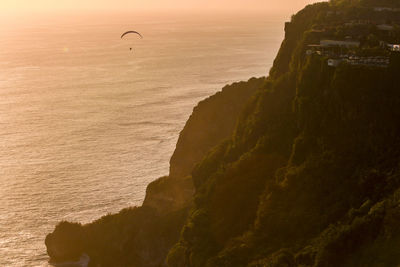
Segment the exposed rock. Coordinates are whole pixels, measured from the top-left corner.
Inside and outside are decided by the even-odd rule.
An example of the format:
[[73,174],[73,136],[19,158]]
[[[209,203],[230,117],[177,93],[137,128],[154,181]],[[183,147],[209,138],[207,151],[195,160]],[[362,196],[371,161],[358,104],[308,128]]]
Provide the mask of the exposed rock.
[[164,266],[166,256],[169,250],[178,240],[180,232],[192,202],[194,188],[190,173],[193,167],[207,152],[211,148],[223,140],[231,136],[236,122],[240,113],[246,102],[263,83],[265,78],[253,79],[248,82],[243,82],[224,87],[223,91],[202,101],[194,110],[192,115],[181,133],[171,164],[172,175],[160,178],[148,185],[145,199],[142,207],[123,210],[117,214],[105,216],[94,222],[83,226],[66,222],[60,223],[53,232],[46,237],[46,244],[49,255],[53,261],[77,260],[84,251],[91,257],[90,266],[118,266],[153,267]]

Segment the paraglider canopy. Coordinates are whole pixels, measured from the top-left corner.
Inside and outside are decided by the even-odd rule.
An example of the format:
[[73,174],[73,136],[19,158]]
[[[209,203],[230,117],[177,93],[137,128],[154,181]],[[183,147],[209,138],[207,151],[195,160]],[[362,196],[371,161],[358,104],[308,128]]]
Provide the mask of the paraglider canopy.
[[140,36],[140,38],[143,38],[141,34],[139,32],[135,31],[128,31],[126,32],[121,35],[121,40],[125,35],[130,34],[136,34]]

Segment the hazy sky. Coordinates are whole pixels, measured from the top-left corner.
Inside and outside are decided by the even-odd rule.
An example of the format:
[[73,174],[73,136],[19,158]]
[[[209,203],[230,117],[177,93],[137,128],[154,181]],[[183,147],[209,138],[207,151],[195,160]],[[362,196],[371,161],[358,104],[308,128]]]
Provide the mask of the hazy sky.
[[85,11],[108,10],[114,10],[123,9],[127,11],[140,10],[191,10],[195,11],[220,10],[236,11],[243,10],[254,10],[258,11],[265,10],[277,10],[294,11],[300,9],[306,4],[314,2],[318,2],[318,0],[0,0],[0,14],[15,14],[59,11],[68,10]]

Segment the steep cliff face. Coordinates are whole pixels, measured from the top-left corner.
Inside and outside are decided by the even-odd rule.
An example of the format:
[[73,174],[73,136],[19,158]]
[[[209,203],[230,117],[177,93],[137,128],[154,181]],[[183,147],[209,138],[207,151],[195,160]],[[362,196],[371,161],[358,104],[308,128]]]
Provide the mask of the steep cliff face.
[[83,253],[89,254],[91,260],[89,266],[161,266],[169,247],[176,241],[180,231],[179,227],[182,225],[187,215],[187,210],[185,209],[161,215],[154,210],[144,207],[132,208],[123,210],[117,214],[105,216],[89,224],[83,225],[64,222],[57,225],[53,233],[47,235],[46,240],[47,251],[53,262],[61,262],[78,258]]
[[192,169],[207,153],[210,149],[231,136],[236,125],[240,113],[251,96],[255,94],[255,91],[263,86],[265,78],[253,78],[246,82],[240,82],[225,86],[221,91],[210,97],[200,102],[194,109],[184,128],[181,132],[174,152],[170,161],[170,172],[169,176],[161,178],[153,182],[147,187],[146,196],[143,205],[154,208],[161,212],[166,212],[179,209],[183,207],[192,200],[194,189],[191,174]]
[[176,150],[171,161],[171,175],[160,178],[149,185],[146,192],[146,197],[142,207],[125,209],[117,214],[105,216],[95,222],[85,225],[75,223],[63,222],[57,225],[54,231],[46,237],[47,252],[53,261],[63,261],[77,259],[83,253],[88,254],[91,259],[90,266],[125,266],[164,266],[167,252],[178,240],[181,229],[191,207],[194,190],[191,174],[191,169],[207,152],[211,148],[231,135],[240,113],[248,99],[253,95],[256,90],[264,84],[265,78],[253,79],[246,82],[237,83],[224,87],[223,90],[201,102],[194,110],[180,135]]
[[[246,82],[240,82],[224,87],[222,91],[202,101],[195,107],[193,112],[181,133],[175,150],[170,161],[170,176],[177,177],[184,177],[191,174],[193,168],[207,153],[212,148],[231,135],[236,125],[238,116],[243,109],[248,99],[254,94],[256,90],[262,87],[265,79],[257,79],[253,78]],[[245,86],[246,90],[242,90]]]
[[[400,78],[400,53],[388,49],[387,43],[400,43],[400,33],[396,24],[390,33],[380,31],[376,25],[398,19],[399,14],[391,3],[397,1],[386,1],[384,9],[374,10],[379,0],[337,0],[308,6],[293,17],[285,26],[285,38],[267,80],[252,80],[225,88],[221,93],[199,104],[182,132],[175,152],[171,160],[171,173],[149,185],[143,207],[125,210],[84,226],[61,222],[46,239],[49,255],[59,260],[76,257],[83,251],[91,256],[93,264],[104,266],[162,266],[166,264],[171,267],[242,266],[400,266],[400,232],[397,227],[400,217]],[[318,45],[323,39],[341,43],[329,47]],[[360,43],[349,41],[350,33]]]
[[[181,238],[168,255],[168,266],[399,266],[400,256],[393,248],[400,246],[400,235],[393,223],[399,219],[400,161],[400,105],[399,53],[375,46],[371,38],[384,38],[400,41],[400,34],[394,30],[390,36],[374,30],[376,26],[367,25],[364,33],[360,30],[360,47],[348,51],[342,47],[321,48],[314,43],[322,38],[344,39],[347,32],[355,31],[351,21],[367,20],[372,16],[381,22],[394,13],[381,13],[363,5],[363,1],[337,1],[308,6],[293,17],[291,22],[286,24],[286,36],[265,85],[245,108],[231,139],[212,150],[192,172],[195,188],[194,207],[182,231]],[[388,64],[373,63],[377,55],[386,57]],[[329,67],[328,60],[335,57],[341,64]],[[354,57],[345,60],[345,53],[354,53]],[[320,51],[306,51],[317,46]]]

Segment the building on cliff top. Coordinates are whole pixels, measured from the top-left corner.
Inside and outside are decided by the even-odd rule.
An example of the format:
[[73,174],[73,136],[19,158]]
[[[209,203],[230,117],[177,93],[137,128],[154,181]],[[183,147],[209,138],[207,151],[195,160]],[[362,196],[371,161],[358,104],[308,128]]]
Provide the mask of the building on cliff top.
[[337,40],[321,40],[320,42],[320,46],[323,47],[348,47],[346,48],[354,47],[358,47],[360,46],[360,42],[359,41],[347,40],[343,41]]
[[374,7],[373,10],[378,12],[387,11],[396,11],[394,12],[400,11],[400,8],[384,7]]
[[378,30],[385,31],[392,31],[396,28],[394,26],[386,24],[381,24],[376,26]]
[[342,62],[354,66],[362,66],[378,68],[386,68],[390,65],[390,61],[389,57],[382,56],[378,56],[372,57],[374,56],[367,57],[347,56],[348,57],[336,58],[329,58],[327,62],[328,66],[334,67],[338,67]]

